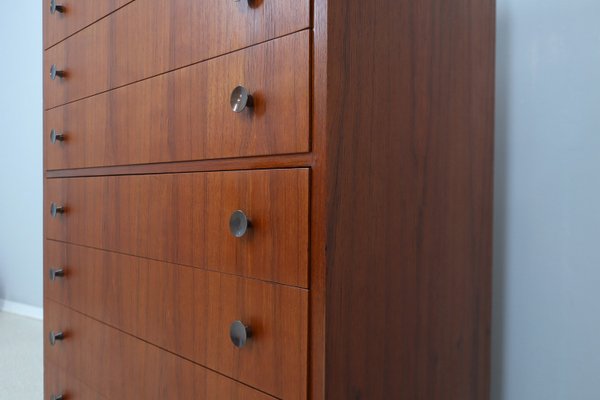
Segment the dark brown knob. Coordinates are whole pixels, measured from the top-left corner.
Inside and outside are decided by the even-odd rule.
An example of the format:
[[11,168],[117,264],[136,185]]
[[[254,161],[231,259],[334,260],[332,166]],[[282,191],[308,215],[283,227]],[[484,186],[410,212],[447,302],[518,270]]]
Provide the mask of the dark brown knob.
[[53,218],[55,218],[58,214],[62,214],[66,211],[65,210],[64,206],[56,204],[57,203],[52,202],[50,208],[50,213]]
[[51,394],[50,399],[51,400],[65,400],[64,395],[60,394],[56,395],[55,394]]
[[50,268],[49,273],[50,280],[54,281],[55,280],[58,278],[61,278],[65,276],[65,272],[63,268]]
[[252,337],[252,333],[250,327],[245,325],[245,324],[238,320],[233,322],[230,327],[230,338],[233,344],[238,348],[244,347],[248,340]]
[[231,107],[234,112],[239,113],[248,107],[249,108],[254,107],[254,101],[252,96],[246,88],[242,86],[238,86],[231,92],[230,103]]
[[59,331],[51,331],[49,335],[49,337],[50,343],[53,347],[57,341],[61,341],[64,340],[65,337],[63,332]]
[[50,70],[50,76],[52,80],[55,80],[57,78],[55,77],[64,78],[66,75],[65,71],[61,70],[58,70],[55,64],[52,64]]
[[50,3],[50,10],[51,14],[54,14],[56,12],[63,13],[66,11],[65,7],[56,3],[56,0],[51,0]]
[[229,223],[229,227],[231,234],[235,237],[239,238],[245,235],[251,226],[251,222],[243,211],[237,210],[232,213]]
[[52,129],[50,135],[50,139],[52,144],[54,144],[58,141],[62,141],[61,142],[65,140],[64,134],[60,133],[59,133],[54,129]]

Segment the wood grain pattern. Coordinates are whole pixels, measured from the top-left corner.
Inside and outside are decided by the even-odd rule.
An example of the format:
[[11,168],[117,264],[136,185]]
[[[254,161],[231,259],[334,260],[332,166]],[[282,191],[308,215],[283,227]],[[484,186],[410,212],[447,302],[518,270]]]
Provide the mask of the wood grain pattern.
[[[67,306],[176,354],[280,398],[293,399],[306,399],[307,377],[308,291],[304,290],[192,268],[61,243],[48,241],[45,256],[46,271],[55,266],[62,266],[67,272],[66,278],[50,281],[47,273],[44,287],[47,298]],[[253,338],[243,349],[235,349],[229,338],[229,325],[239,319],[252,328]]]
[[117,400],[134,399],[156,400],[165,398],[186,400],[203,399],[228,400],[265,400],[274,398],[269,396],[142,341],[99,322],[63,307],[47,299],[45,305],[44,322],[45,332],[60,329],[65,333],[66,338],[52,347],[46,342],[44,349],[46,364],[56,365],[67,374],[76,378],[104,397]]
[[108,400],[107,398],[96,392],[91,388],[63,371],[58,367],[50,363],[45,363],[44,368],[44,399],[52,399],[52,396],[64,395],[64,400]]
[[[45,112],[45,135],[48,169],[61,169],[250,156],[307,152],[309,148],[309,32],[304,31],[192,66],[50,110]],[[237,114],[230,109],[230,96],[233,89],[240,84],[252,91],[255,102],[253,109]],[[51,143],[49,134],[52,128],[67,135],[64,142]]]
[[341,2],[327,2],[327,160],[331,193],[328,204],[326,349],[327,399],[406,399],[481,400],[489,397],[489,367],[491,260],[495,2],[491,0],[460,0],[449,2],[433,0],[398,1],[376,0],[350,0]]
[[[46,199],[66,206],[66,213],[51,219],[48,204],[46,208],[46,238],[169,262],[304,287],[308,286],[308,207],[309,173],[307,169],[244,171],[156,175],[55,179],[46,181]],[[229,217],[237,209],[244,210],[253,226],[243,238],[234,238],[229,231]]]
[[[195,63],[271,39],[304,29],[309,26],[309,0],[291,1],[258,1],[255,6],[250,6],[247,1],[199,0],[137,0],[46,51],[44,61],[44,105],[46,109]],[[53,63],[69,75],[64,79],[50,80],[48,72]]]
[[119,8],[133,0],[57,0],[57,4],[64,6],[66,10],[62,13],[57,12],[50,14],[50,0],[42,0],[43,7],[43,24],[44,50],[67,37],[82,29]]
[[87,168],[46,171],[44,175],[48,178],[87,177],[113,175],[132,175],[178,173],[224,171],[270,169],[275,169],[299,167],[311,167],[314,163],[314,157],[313,153],[296,154],[269,156],[264,156],[194,161],[148,164]]

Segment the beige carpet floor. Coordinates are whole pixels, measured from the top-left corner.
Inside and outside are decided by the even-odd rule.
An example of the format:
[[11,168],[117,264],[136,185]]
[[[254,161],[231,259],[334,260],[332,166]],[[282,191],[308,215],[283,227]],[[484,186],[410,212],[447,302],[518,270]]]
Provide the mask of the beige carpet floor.
[[42,321],[19,316],[0,311],[0,399],[33,400],[43,400],[43,359],[42,350],[43,346]]

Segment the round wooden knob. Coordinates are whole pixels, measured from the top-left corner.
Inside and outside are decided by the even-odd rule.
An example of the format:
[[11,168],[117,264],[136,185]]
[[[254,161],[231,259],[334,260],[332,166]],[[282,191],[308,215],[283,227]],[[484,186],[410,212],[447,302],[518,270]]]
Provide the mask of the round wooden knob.
[[57,4],[56,0],[51,0],[50,3],[50,10],[51,14],[55,14],[56,12],[63,13],[66,11],[65,7],[61,5]]
[[49,340],[51,345],[53,346],[55,345],[57,341],[61,341],[64,340],[64,333],[60,331],[51,331],[49,335]]
[[244,109],[254,107],[254,101],[252,96],[246,88],[242,86],[238,86],[231,92],[230,103],[231,107],[234,112],[239,113],[243,111]]
[[239,238],[245,235],[251,226],[251,222],[243,211],[239,210],[233,212],[230,218],[229,225],[230,233],[235,237]]
[[52,64],[50,70],[50,78],[55,81],[56,77],[63,78],[67,75],[66,74],[65,71],[57,69],[56,65],[54,64]]
[[252,337],[252,333],[250,327],[244,324],[239,320],[233,322],[230,327],[230,338],[233,344],[238,348],[244,347],[248,340]]
[[65,140],[64,134],[60,133],[59,133],[54,129],[52,129],[50,135],[50,139],[52,144],[54,144],[58,141],[62,142],[63,141]]
[[52,202],[50,208],[50,213],[53,218],[55,218],[58,214],[62,214],[66,211],[65,210],[64,206],[56,204],[57,203]]

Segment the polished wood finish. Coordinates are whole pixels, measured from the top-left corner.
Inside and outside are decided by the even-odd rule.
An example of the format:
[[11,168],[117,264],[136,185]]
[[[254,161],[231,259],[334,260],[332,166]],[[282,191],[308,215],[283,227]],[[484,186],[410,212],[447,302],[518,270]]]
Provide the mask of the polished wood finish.
[[253,7],[247,1],[219,0],[136,0],[46,51],[44,59],[44,71],[49,71],[52,64],[66,71],[67,78],[52,80],[47,72],[44,76],[44,108],[48,109],[98,93],[231,52],[261,42],[305,29],[309,26],[309,0],[283,1],[257,1]]
[[[110,399],[120,400],[131,399],[161,400],[166,398],[187,400],[200,399],[231,400],[265,400],[274,398],[168,352],[130,336],[95,320],[61,306],[50,300],[45,301],[44,326],[46,333],[59,327],[66,335],[65,339],[53,346],[46,345],[44,349],[46,365],[54,365],[69,375],[85,383],[100,395]],[[46,388],[52,385],[49,381]]]
[[298,154],[270,156],[264,156],[210,160],[205,160],[186,162],[178,162],[105,167],[59,170],[45,171],[45,178],[87,177],[113,175],[130,175],[176,173],[222,171],[248,170],[253,169],[277,169],[295,167],[311,167],[314,163],[314,155],[310,153]]
[[46,394],[45,399],[51,399],[50,395],[63,395],[65,400],[109,400],[79,380],[61,370],[59,367],[50,363],[45,363],[44,368],[44,385]]
[[[45,258],[46,271],[57,266],[65,269],[66,277],[52,281],[46,273],[44,290],[46,297],[190,360],[281,398],[298,399],[306,398],[307,378],[308,292],[304,290],[192,268],[56,242],[47,241]],[[252,340],[240,350],[234,347],[229,337],[229,325],[239,319],[252,328]]]
[[[45,117],[47,160],[48,170],[179,161],[307,152],[309,148],[309,31],[303,31],[292,35],[92,97],[47,111]],[[254,108],[239,114],[230,109],[230,96],[233,88],[241,84],[253,92]],[[67,140],[50,144],[50,132],[53,128],[64,134]]]
[[326,7],[327,34],[320,37],[327,42],[326,99],[314,113],[326,116],[326,170],[329,190],[326,215],[327,237],[322,256],[326,261],[326,399],[406,399],[481,400],[489,397],[489,372],[494,81],[494,22],[495,4],[494,0],[418,1],[357,0],[333,1],[316,0],[316,8]]
[[[75,360],[77,370],[60,363],[56,353],[66,342],[47,349],[46,364],[55,363],[96,392],[119,398],[146,398],[144,390],[162,391],[164,382],[183,388],[173,398],[230,399],[262,396],[232,378],[278,398],[378,400],[483,400],[489,398],[495,0],[331,1],[136,0],[45,51],[44,74],[53,64],[66,69],[66,79],[45,80],[45,226],[46,268],[56,259],[70,267],[66,280],[45,281],[47,315],[101,330],[89,342],[105,349],[94,354],[118,370],[93,376],[86,360]],[[233,317],[262,322],[260,334],[240,350],[227,343],[227,325]],[[232,114],[227,103],[232,83],[246,85],[256,95],[257,107],[252,113]],[[235,240],[228,231],[229,215],[238,208],[248,212],[254,226],[248,236]],[[52,127],[68,134],[65,143],[49,144],[47,138]],[[66,205],[66,213],[53,219],[47,215],[51,200]],[[66,359],[87,353],[87,336]],[[146,363],[155,367],[150,373],[133,371]],[[196,372],[195,389],[185,388]],[[204,383],[218,376],[221,386]],[[113,331],[110,344],[101,337]],[[136,390],[122,387],[133,380]]]
[[56,12],[51,15],[50,8],[50,0],[42,0],[43,4],[44,48],[46,49],[98,20],[130,2],[133,0],[56,0],[56,3],[62,5],[65,9],[64,13]]
[[[46,237],[52,239],[185,265],[304,287],[308,287],[308,211],[309,173],[307,169],[288,169],[284,170],[244,171],[86,178],[53,179],[46,182],[46,194],[48,201],[64,205],[65,213],[54,218],[50,217],[50,203],[46,208]],[[250,217],[252,228],[243,238],[234,238],[229,231],[229,217],[240,208]]]

